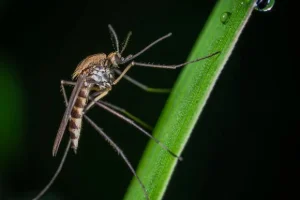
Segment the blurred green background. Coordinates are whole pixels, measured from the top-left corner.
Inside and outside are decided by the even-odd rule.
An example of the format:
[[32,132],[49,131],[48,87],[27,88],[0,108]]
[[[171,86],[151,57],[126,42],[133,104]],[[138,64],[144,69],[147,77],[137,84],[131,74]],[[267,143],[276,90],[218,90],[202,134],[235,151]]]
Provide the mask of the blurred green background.
[[[46,184],[56,169],[61,157],[62,150],[56,159],[52,157],[51,152],[54,139],[65,108],[60,90],[60,79],[69,80],[77,64],[88,55],[100,52],[108,53],[113,51],[107,25],[112,23],[121,41],[130,29],[134,33],[124,55],[136,52],[152,41],[171,31],[173,36],[139,57],[138,61],[162,64],[174,64],[184,62],[216,1],[196,1],[189,0],[179,3],[164,1],[77,1],[51,1],[43,2],[35,0],[19,1],[1,1],[0,10],[1,35],[0,40],[0,106],[0,199],[29,199],[35,196]],[[278,181],[282,178],[279,167],[279,136],[278,119],[283,112],[282,98],[284,76],[282,71],[291,66],[288,51],[288,31],[287,1],[278,1],[270,12],[254,12],[218,81],[183,154],[184,160],[178,165],[164,199],[264,199],[279,192],[274,190]],[[122,199],[132,177],[131,173],[117,154],[88,124],[84,123],[77,156],[70,152],[63,170],[54,184],[43,199]],[[124,108],[154,126],[167,97],[163,94],[148,94],[125,81],[121,81],[105,99]],[[89,112],[89,116],[103,128],[125,152],[133,164],[137,165],[148,139],[132,127],[103,110],[95,108]],[[151,87],[172,87],[180,70],[174,71],[136,67],[128,74]],[[65,139],[61,145],[66,145]]]

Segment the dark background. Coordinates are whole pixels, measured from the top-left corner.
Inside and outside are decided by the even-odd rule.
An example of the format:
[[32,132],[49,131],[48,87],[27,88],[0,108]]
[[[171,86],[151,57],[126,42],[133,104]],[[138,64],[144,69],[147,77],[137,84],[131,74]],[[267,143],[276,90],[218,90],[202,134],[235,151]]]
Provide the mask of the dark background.
[[[181,3],[162,1],[80,1],[41,1],[33,0],[21,1],[0,1],[1,44],[0,48],[1,102],[2,111],[1,118],[0,199],[31,199],[46,184],[56,169],[62,153],[56,158],[51,157],[52,146],[64,109],[63,99],[60,90],[60,79],[69,80],[78,62],[88,55],[100,52],[108,53],[113,51],[107,25],[111,23],[122,40],[130,29],[134,33],[125,54],[136,52],[155,39],[169,32],[173,33],[172,37],[141,56],[138,61],[173,64],[185,61],[195,41],[216,1],[195,1],[187,0]],[[279,166],[279,133],[278,122],[283,110],[282,99],[283,82],[282,70],[289,68],[287,8],[287,1],[278,1],[270,12],[255,11],[240,38],[216,85],[183,153],[184,162],[179,163],[166,193],[164,199],[262,199],[279,194],[276,185],[283,178]],[[50,190],[43,199],[122,199],[132,177],[130,172],[116,152],[85,122],[77,155],[70,154],[62,172]],[[165,94],[148,94],[125,81],[121,81],[105,100],[127,109],[150,124],[154,125],[167,98]],[[89,114],[122,148],[136,167],[148,140],[133,128],[105,111],[95,108]],[[174,71],[140,68],[136,67],[128,74],[144,83],[153,87],[172,87],[180,70]],[[66,140],[61,144],[66,145]]]

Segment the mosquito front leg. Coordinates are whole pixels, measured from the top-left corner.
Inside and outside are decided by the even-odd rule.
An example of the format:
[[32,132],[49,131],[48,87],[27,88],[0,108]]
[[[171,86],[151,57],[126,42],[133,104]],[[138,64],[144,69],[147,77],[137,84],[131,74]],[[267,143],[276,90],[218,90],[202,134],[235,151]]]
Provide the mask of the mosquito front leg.
[[[125,74],[124,76],[123,74],[124,79],[125,79],[136,86],[147,92],[156,93],[168,93],[172,90],[168,88],[153,88],[146,85]],[[116,69],[116,73],[120,75],[121,74],[123,73],[121,71]]]
[[133,61],[128,65],[127,66],[119,76],[113,83],[113,85],[116,85],[124,76],[131,68],[132,67],[134,66],[134,62]]
[[186,65],[191,64],[197,62],[201,60],[205,60],[206,59],[214,56],[220,53],[220,51],[218,51],[216,52],[211,54],[207,56],[202,57],[191,61],[175,65],[164,65],[150,64],[146,63],[134,62],[134,65],[138,66],[147,67],[157,68],[168,69],[174,69],[185,66]]

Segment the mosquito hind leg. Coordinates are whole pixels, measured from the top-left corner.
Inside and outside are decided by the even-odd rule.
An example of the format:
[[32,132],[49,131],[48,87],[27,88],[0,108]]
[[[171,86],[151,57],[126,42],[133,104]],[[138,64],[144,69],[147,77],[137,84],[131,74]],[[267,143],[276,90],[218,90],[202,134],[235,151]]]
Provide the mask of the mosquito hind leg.
[[61,85],[65,85],[74,86],[76,85],[76,82],[69,81],[63,80],[61,80]]
[[[169,88],[153,88],[146,85],[142,83],[127,75],[122,76],[128,81],[134,85],[147,92],[156,93],[168,93],[172,90]],[[120,75],[122,72],[119,70],[115,70],[116,73]]]
[[128,118],[114,110],[110,108],[101,102],[96,102],[95,104],[105,110],[118,117],[123,120],[127,122],[134,127],[143,133],[143,134],[152,139],[165,150],[171,155],[176,158],[180,160],[181,162],[182,158],[174,153],[165,145],[160,141],[154,137],[148,132],[135,123],[134,121]]
[[50,181],[49,182],[39,194],[34,198],[33,199],[33,200],[37,200],[41,198],[49,189],[52,185],[61,171],[64,164],[69,150],[71,145],[71,140],[69,140],[66,148],[64,152],[63,156],[59,165],[55,173],[52,177]]
[[153,130],[153,127],[149,125],[145,122],[139,118],[135,116],[126,110],[122,108],[108,102],[106,102],[101,100],[97,101],[100,102],[105,105],[109,107],[114,110],[115,110],[123,114],[132,120],[136,122],[145,128],[151,131]]
[[[123,114],[129,118],[133,120],[145,128],[151,131],[153,130],[153,127],[149,125],[145,122],[139,118],[132,114],[126,110],[113,104],[106,102],[107,101],[98,100],[98,102],[100,102],[104,104],[114,110],[118,111]],[[98,91],[93,94],[90,95],[89,100],[91,100],[93,103],[93,105],[85,109],[84,112],[87,113],[87,111],[91,109],[95,104],[95,98],[100,94],[102,93]]]
[[[115,110],[120,112],[129,118],[133,120],[145,128],[151,131],[152,129],[153,131],[153,127],[152,127],[145,122],[139,118],[135,116],[129,112],[122,108],[107,102],[102,101],[100,102],[111,108]],[[62,80],[61,82],[61,86],[64,99],[65,102],[67,102],[67,97],[65,89],[64,85],[73,86],[77,83],[75,82],[74,82]],[[93,99],[94,99],[102,93],[102,91],[97,91],[99,92],[96,92],[92,95]],[[88,106],[85,110],[86,113],[90,108],[92,108],[94,104],[94,103],[93,104]]]
[[139,177],[136,173],[136,172],[130,162],[126,156],[117,144],[99,127],[86,115],[83,115],[83,116],[92,127],[108,142],[118,153],[122,158],[126,164],[129,168],[130,170],[137,179],[139,183],[142,188],[144,193],[147,200],[150,200],[147,192],[146,188]]
[[76,84],[76,82],[67,81],[63,80],[61,80],[61,89],[63,94],[64,100],[66,107],[68,104],[68,99],[66,93],[65,87],[64,86],[66,85],[71,86],[75,86]]
[[[71,145],[71,140],[69,139],[68,143],[65,150],[62,158],[58,167],[56,171],[46,186],[39,192],[37,196],[32,199],[34,200],[38,200],[47,192],[54,182],[61,171],[66,159],[68,153]],[[64,99],[65,105],[68,106],[68,101],[64,86],[65,85],[73,85],[73,86],[77,83],[73,82],[67,81],[62,80],[61,82],[61,86]]]

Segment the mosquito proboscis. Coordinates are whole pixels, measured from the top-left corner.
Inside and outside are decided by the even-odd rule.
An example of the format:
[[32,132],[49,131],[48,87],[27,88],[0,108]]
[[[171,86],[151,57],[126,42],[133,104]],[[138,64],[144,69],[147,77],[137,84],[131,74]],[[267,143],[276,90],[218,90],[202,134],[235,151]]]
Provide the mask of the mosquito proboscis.
[[[155,68],[174,69],[192,63],[209,58],[220,53],[219,51],[192,61],[174,65],[159,65],[135,62],[134,59],[158,43],[172,35],[171,33],[159,38],[137,53],[123,57],[122,54],[126,48],[132,33],[129,32],[120,50],[119,40],[116,33],[112,26],[108,25],[109,30],[113,40],[115,51],[107,55],[103,53],[95,54],[87,57],[79,63],[73,74],[73,78],[77,82],[61,80],[61,85],[63,96],[65,101],[66,109],[64,114],[56,136],[52,152],[53,156],[56,156],[61,141],[67,125],[70,133],[70,138],[59,166],[50,181],[45,187],[33,200],[39,199],[51,186],[60,172],[64,163],[70,147],[76,153],[78,146],[82,122],[82,118],[85,118],[88,123],[103,137],[104,137],[119,154],[137,179],[143,190],[146,199],[149,200],[149,196],[144,185],[124,153],[112,139],[95,123],[85,114],[95,105],[109,112],[130,124],[147,136],[152,139],[172,156],[180,160],[183,159],[171,151],[170,149],[144,129],[140,125],[146,126],[141,120],[139,124],[134,121],[135,117],[123,109],[103,101],[102,98],[106,96],[114,84],[115,85],[123,78],[140,88],[146,91],[160,93],[168,92],[168,89],[160,88],[150,88],[125,74],[134,66],[150,67]],[[74,86],[73,90],[68,100],[65,89],[66,85]],[[119,70],[119,65],[129,63],[123,71]],[[115,73],[119,75],[115,78]]]

